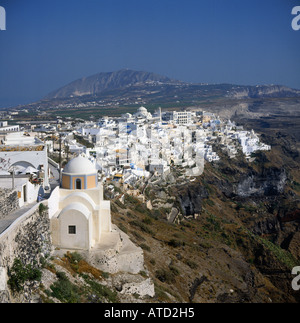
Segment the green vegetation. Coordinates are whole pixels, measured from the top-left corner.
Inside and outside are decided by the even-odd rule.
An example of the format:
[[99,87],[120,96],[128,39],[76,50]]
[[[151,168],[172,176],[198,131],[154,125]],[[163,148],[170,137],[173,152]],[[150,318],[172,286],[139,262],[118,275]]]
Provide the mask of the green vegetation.
[[198,268],[198,264],[195,262],[189,259],[188,259],[184,261],[186,262],[185,263],[192,269],[197,269]]
[[76,285],[72,284],[64,272],[57,272],[57,278],[59,279],[50,286],[51,292],[48,291],[48,296],[54,297],[64,303],[79,303],[81,300],[80,294],[82,293],[81,291]]
[[117,292],[112,290],[105,286],[94,280],[90,279],[88,275],[82,275],[85,281],[88,285],[86,292],[87,293],[88,291],[89,295],[93,295],[93,301],[96,302],[101,303],[105,302],[116,303],[118,302]]
[[300,183],[296,182],[298,181],[293,181],[292,184],[292,188],[298,192],[300,192]]
[[39,206],[39,213],[41,216],[44,212],[48,210],[48,206],[47,206],[42,203],[40,203]]
[[175,239],[171,239],[168,243],[169,246],[176,248],[181,247],[185,245],[185,242],[180,240]]
[[[109,277],[109,274],[101,271],[91,266],[85,261],[79,253],[75,252],[71,253],[67,252],[58,264],[66,269],[70,274],[70,275],[69,278],[66,272],[60,271],[56,272],[53,267],[48,269],[56,273],[57,281],[50,285],[50,289],[44,291],[49,299],[44,299],[45,302],[52,302],[51,298],[55,298],[64,303],[83,303],[92,302],[96,303],[111,302],[118,302],[117,293],[109,288],[101,284],[101,279]],[[77,277],[80,277],[84,283],[76,284],[70,280],[70,276],[74,279],[74,282],[77,281]]]
[[163,268],[156,270],[155,274],[156,278],[160,280],[161,282],[165,282],[169,284],[171,284],[175,282],[175,277],[174,273],[170,270],[167,270]]
[[273,243],[267,239],[261,237],[257,237],[257,238],[268,250],[272,252],[279,261],[285,265],[290,269],[291,269],[294,267],[299,265],[299,262],[287,251],[283,249],[277,245]]
[[151,248],[149,246],[144,243],[140,244],[140,247],[144,250],[149,251],[147,252],[151,252]]
[[138,220],[132,220],[134,221],[130,221],[129,224],[135,226],[139,228],[144,232],[149,234],[153,236],[154,234],[154,233],[145,223]]
[[125,233],[129,232],[128,231],[125,225],[121,222],[118,224],[118,228],[124,232]]
[[41,271],[37,268],[32,267],[30,264],[26,265],[24,265],[20,259],[16,258],[11,268],[10,268],[8,273],[9,277],[8,284],[12,290],[12,291],[17,292],[19,292],[23,290],[26,282],[40,281],[42,275]]

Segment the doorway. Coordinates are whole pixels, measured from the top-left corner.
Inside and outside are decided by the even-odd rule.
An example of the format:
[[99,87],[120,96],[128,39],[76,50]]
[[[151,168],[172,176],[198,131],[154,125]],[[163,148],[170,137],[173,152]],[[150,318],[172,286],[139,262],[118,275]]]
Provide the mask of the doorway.
[[76,189],[81,189],[81,179],[76,179],[75,184]]
[[23,188],[23,195],[24,203],[27,202],[27,194],[26,185],[24,185]]

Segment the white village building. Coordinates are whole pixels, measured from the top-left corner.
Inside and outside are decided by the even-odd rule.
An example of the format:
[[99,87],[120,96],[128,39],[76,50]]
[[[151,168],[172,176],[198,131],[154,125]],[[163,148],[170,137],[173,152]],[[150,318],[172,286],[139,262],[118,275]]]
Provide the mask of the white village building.
[[111,218],[110,201],[103,199],[103,187],[101,183],[98,183],[96,165],[84,157],[80,156],[73,159],[67,164],[63,170],[62,175],[61,187],[57,187],[53,192],[51,197],[48,202],[52,240],[53,245],[59,249],[76,250],[80,252],[84,252],[90,263],[94,264],[98,268],[113,273],[120,271],[125,271],[137,273],[144,269],[143,254],[142,249],[136,246],[129,240],[128,236],[111,223]]
[[149,112],[148,112],[146,108],[142,106],[142,108],[141,106],[133,116],[137,118],[148,119],[152,119],[152,114]]
[[0,157],[1,161],[0,166],[1,170],[9,172],[14,171],[16,175],[26,171],[29,168],[37,170],[37,177],[41,185],[47,190],[49,187],[49,171],[48,162],[47,145],[42,141],[36,137],[34,137],[27,135],[22,132],[11,132],[1,136],[0,153]]
[[61,187],[58,192],[59,197],[57,213],[51,219],[51,227],[53,243],[57,247],[69,249],[81,249],[88,250],[100,242],[102,233],[107,233],[111,231],[110,206],[110,202],[103,200],[103,189],[101,185],[98,186],[97,171],[95,167],[87,158],[82,157],[78,157],[71,160],[65,167],[62,173],[62,178]]

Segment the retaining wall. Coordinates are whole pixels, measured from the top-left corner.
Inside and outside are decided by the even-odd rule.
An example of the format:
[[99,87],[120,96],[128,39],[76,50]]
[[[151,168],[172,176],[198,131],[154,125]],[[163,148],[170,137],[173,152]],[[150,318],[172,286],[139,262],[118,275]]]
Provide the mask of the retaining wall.
[[39,264],[41,259],[51,253],[52,249],[50,230],[50,222],[47,210],[43,212],[39,212],[39,204],[36,204],[34,207],[20,217],[6,230],[0,235],[0,285],[2,290],[0,290],[0,302],[9,302],[9,295],[6,283],[8,270],[13,264],[15,259],[20,259],[24,265],[30,264],[35,266]]

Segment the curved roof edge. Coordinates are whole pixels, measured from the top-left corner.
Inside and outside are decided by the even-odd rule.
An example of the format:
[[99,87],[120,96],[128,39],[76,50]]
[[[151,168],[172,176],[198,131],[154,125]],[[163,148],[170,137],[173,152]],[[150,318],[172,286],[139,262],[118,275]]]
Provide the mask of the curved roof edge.
[[70,204],[69,205],[62,209],[58,217],[59,218],[65,214],[63,213],[65,213],[70,210],[75,210],[79,212],[85,216],[88,220],[91,214],[91,213],[86,206],[85,206],[81,203],[77,203],[75,202]]

